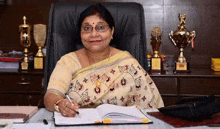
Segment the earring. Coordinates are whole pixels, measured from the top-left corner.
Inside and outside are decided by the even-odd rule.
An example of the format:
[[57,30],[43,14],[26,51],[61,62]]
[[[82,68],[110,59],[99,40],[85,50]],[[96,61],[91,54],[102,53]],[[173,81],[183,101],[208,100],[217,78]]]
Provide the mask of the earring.
[[111,34],[111,39],[113,39],[113,36]]

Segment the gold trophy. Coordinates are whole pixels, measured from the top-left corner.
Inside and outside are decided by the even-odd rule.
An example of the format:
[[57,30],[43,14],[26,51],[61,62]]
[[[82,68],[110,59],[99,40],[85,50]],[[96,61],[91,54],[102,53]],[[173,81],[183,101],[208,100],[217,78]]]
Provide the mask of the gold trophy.
[[169,34],[169,37],[174,45],[180,49],[180,53],[178,57],[178,61],[176,62],[175,71],[174,71],[175,73],[182,72],[190,72],[189,68],[189,64],[186,60],[186,59],[183,54],[184,48],[186,48],[191,42],[194,49],[194,41],[195,35],[195,31],[190,31],[192,32],[187,31],[185,27],[185,20],[186,16],[184,13],[183,15],[179,14],[179,19],[180,21],[178,25],[178,29],[175,31],[173,32],[172,30]]
[[162,67],[162,59],[159,52],[160,47],[161,43],[161,33],[162,33],[159,27],[154,27],[151,31],[151,36],[152,36],[150,40],[151,45],[153,50],[153,56],[151,58],[151,73],[161,73],[163,68]]
[[24,57],[21,63],[21,70],[22,70],[26,71],[31,69],[31,66],[28,55],[28,47],[30,47],[31,43],[31,35],[30,37],[31,25],[30,27],[27,23],[26,25],[26,18],[24,15],[23,20],[24,23],[23,24],[19,26],[20,36],[20,43],[24,48]]
[[34,69],[43,69],[44,67],[44,55],[42,51],[42,47],[44,46],[46,39],[46,25],[44,24],[35,24],[33,27],[33,33],[35,42],[38,47],[38,52],[37,52],[35,57],[34,58]]

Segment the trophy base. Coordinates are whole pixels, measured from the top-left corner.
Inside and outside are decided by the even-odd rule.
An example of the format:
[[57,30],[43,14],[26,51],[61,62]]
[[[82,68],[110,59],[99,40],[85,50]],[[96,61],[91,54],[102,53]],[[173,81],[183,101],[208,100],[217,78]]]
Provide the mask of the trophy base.
[[150,73],[153,74],[161,74],[166,72],[164,71],[162,65],[163,67],[162,60],[159,56],[159,58],[153,57],[151,59],[151,68]]
[[33,61],[26,62],[22,61],[20,63],[20,71],[29,71],[33,70]]
[[178,62],[175,63],[175,68],[174,73],[190,73],[191,71],[189,68],[189,63],[187,62],[182,63]]
[[36,69],[43,70],[44,68],[44,57],[34,57],[34,69]]

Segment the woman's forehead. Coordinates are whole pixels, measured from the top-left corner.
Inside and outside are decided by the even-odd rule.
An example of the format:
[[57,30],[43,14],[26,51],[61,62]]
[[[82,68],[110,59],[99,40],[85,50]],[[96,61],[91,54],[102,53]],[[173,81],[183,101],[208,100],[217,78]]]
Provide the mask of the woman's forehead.
[[102,23],[106,23],[106,21],[102,18],[101,18],[97,15],[92,15],[87,17],[83,20],[82,24],[88,23],[89,24],[95,24]]

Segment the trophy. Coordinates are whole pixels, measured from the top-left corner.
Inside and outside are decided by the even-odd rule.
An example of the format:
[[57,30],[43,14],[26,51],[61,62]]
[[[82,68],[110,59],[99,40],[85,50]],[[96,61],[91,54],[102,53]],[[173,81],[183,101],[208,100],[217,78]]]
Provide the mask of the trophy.
[[37,69],[43,69],[44,67],[44,55],[42,51],[42,47],[44,46],[46,39],[46,25],[44,24],[35,24],[33,27],[33,34],[35,42],[38,47],[38,52],[37,52],[35,57],[34,58],[34,68]]
[[169,37],[174,45],[179,48],[180,53],[178,57],[178,60],[175,65],[175,71],[176,73],[181,72],[190,72],[189,68],[189,64],[186,60],[186,59],[183,54],[184,49],[191,43],[192,43],[192,48],[194,48],[194,41],[195,35],[195,31],[190,31],[192,32],[187,31],[185,27],[185,20],[186,16],[184,13],[183,15],[179,14],[179,21],[180,21],[178,25],[178,29],[175,31],[173,32],[172,30],[169,34]]
[[162,72],[162,59],[160,55],[159,50],[161,43],[161,31],[159,27],[154,27],[151,31],[151,36],[152,36],[150,40],[151,45],[153,50],[153,56],[151,58],[151,73],[158,73]]
[[31,25],[30,27],[27,23],[26,25],[26,18],[24,15],[23,20],[24,23],[23,24],[19,26],[20,36],[20,43],[24,48],[24,57],[21,63],[21,70],[22,70],[26,71],[31,69],[31,65],[28,57],[28,47],[30,47],[31,43],[31,35],[30,37]]

